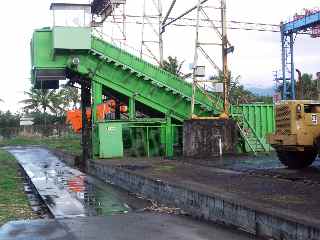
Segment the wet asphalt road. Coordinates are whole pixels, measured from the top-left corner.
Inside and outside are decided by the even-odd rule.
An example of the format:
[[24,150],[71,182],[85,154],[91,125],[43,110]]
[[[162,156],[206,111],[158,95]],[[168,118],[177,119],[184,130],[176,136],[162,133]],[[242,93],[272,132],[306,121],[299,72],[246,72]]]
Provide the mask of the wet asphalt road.
[[[49,207],[56,214],[57,220],[22,221],[9,223],[0,228],[0,240],[23,239],[29,240],[38,239],[58,240],[63,239],[69,240],[82,239],[149,239],[158,240],[167,239],[200,239],[231,239],[236,240],[257,239],[250,235],[212,224],[201,222],[185,217],[170,215],[161,215],[153,213],[134,213],[134,209],[142,208],[146,204],[139,199],[135,199],[112,187],[86,176],[77,170],[67,166],[47,150],[36,147],[6,148],[10,153],[14,155],[24,168]],[[90,217],[99,215],[108,217]],[[97,187],[101,190],[91,191]]]
[[116,215],[104,218],[100,217],[80,218],[53,220],[41,220],[29,222],[19,221],[21,222],[14,222],[4,225],[0,230],[0,239],[3,240],[171,240],[241,240],[256,239],[243,233],[197,221],[184,217],[167,215],[163,215],[152,213],[134,213],[125,215]]

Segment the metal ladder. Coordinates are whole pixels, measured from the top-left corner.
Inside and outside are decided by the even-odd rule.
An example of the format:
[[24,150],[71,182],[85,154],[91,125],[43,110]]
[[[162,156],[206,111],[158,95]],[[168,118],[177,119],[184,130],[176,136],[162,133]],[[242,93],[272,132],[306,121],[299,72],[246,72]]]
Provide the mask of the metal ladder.
[[250,149],[256,156],[258,152],[266,152],[268,151],[256,132],[247,119],[242,113],[238,113],[240,114],[233,114],[233,116],[236,121],[241,135],[245,142],[249,147]]

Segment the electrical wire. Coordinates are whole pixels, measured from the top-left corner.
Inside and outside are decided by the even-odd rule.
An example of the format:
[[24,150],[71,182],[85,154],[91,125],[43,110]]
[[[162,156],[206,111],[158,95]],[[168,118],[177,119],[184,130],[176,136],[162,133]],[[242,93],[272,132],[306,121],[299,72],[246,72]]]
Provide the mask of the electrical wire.
[[[251,31],[268,32],[280,33],[280,27],[278,30],[274,29],[261,28],[255,27],[244,27],[228,26],[227,28],[231,30],[240,30]],[[179,23],[175,23],[171,25],[177,27],[191,27],[193,28],[197,26],[194,24],[187,24]],[[143,23],[139,21],[125,21],[126,24],[132,24],[139,25],[143,25]],[[106,23],[117,24],[122,23],[119,21],[115,21],[111,20],[113,21],[106,21]],[[198,26],[201,28],[212,28],[211,26],[201,25]],[[154,24],[159,24],[157,23],[151,23]],[[217,26],[218,28],[222,26]]]
[[[253,22],[239,21],[231,20],[227,22],[229,24],[228,29],[247,30],[265,31],[268,32],[280,32],[280,25],[274,24],[265,23]],[[126,15],[126,19],[131,19],[129,18],[133,19],[125,21],[125,23],[130,24],[136,24],[140,25],[144,24],[142,22],[138,20],[133,20],[135,19],[147,18],[152,19],[157,19],[160,17],[155,15],[144,16],[136,15],[132,15],[128,14],[130,15]],[[191,23],[185,23],[188,21],[194,22],[197,20],[193,18],[183,17],[185,18],[178,19],[179,23],[175,23],[171,24],[174,26],[183,27],[195,27],[196,25],[197,24]],[[221,21],[219,20],[213,19],[209,19],[201,18],[200,21],[201,22],[200,27],[205,28],[210,28],[212,27],[204,24],[206,23],[214,22],[221,25]],[[114,23],[121,23],[117,21],[115,22],[108,20],[105,22]],[[168,20],[173,20],[176,18],[170,17],[169,16]],[[241,26],[230,26],[232,25],[243,25]],[[153,22],[155,23],[150,23],[153,24],[158,24],[158,22]]]

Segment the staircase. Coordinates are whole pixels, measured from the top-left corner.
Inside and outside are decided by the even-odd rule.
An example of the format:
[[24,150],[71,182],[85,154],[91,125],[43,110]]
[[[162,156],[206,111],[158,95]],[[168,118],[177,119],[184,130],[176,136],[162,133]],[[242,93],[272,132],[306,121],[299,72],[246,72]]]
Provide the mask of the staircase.
[[255,155],[260,152],[266,152],[268,151],[266,147],[263,143],[261,139],[257,134],[256,132],[247,119],[242,113],[236,113],[238,114],[233,114],[232,117],[236,120],[241,136],[242,137],[249,148],[254,154]]

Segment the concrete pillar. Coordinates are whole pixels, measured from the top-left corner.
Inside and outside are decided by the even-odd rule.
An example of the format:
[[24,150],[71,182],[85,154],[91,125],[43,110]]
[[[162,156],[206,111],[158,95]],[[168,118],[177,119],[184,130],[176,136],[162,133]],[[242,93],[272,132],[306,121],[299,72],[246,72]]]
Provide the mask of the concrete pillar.
[[188,120],[184,122],[183,137],[183,154],[185,157],[196,158],[194,159],[200,158],[207,159],[212,158],[219,157],[223,154],[235,154],[238,140],[238,130],[234,121],[229,119],[219,119],[215,120],[207,119],[194,119],[192,120]]

